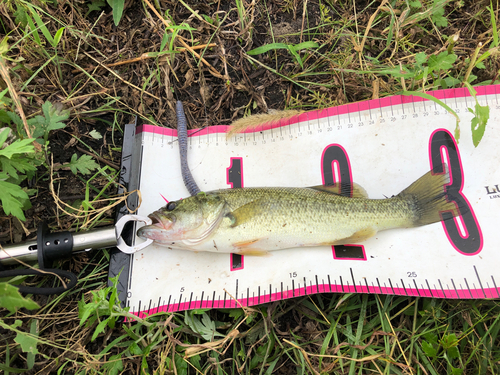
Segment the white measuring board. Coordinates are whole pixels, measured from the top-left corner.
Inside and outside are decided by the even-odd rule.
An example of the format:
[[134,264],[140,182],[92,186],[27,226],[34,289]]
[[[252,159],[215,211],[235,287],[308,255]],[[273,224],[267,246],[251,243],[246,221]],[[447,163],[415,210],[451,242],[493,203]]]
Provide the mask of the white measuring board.
[[[194,178],[202,191],[241,186],[246,187],[280,186],[303,187],[339,182],[355,182],[364,187],[370,198],[382,198],[396,195],[432,168],[445,162],[449,165],[452,179],[447,187],[449,195],[471,209],[460,217],[418,228],[383,231],[363,243],[346,246],[303,248],[274,251],[265,257],[192,252],[153,245],[134,255],[131,260],[127,302],[131,312],[139,315],[199,308],[225,308],[247,306],[316,293],[374,293],[447,298],[500,298],[500,188],[500,86],[477,87],[479,103],[490,107],[490,116],[484,137],[477,148],[473,146],[471,134],[471,114],[467,108],[474,108],[475,101],[466,89],[441,90],[431,93],[456,111],[460,118],[461,139],[454,140],[455,117],[435,103],[418,97],[395,96],[304,113],[291,119],[226,140],[226,125],[191,130],[188,142],[189,162]],[[142,201],[138,214],[147,215],[165,205],[164,197],[170,201],[190,196],[181,179],[179,153],[175,130],[146,125],[137,128],[131,173],[136,179],[129,188],[140,188]]]

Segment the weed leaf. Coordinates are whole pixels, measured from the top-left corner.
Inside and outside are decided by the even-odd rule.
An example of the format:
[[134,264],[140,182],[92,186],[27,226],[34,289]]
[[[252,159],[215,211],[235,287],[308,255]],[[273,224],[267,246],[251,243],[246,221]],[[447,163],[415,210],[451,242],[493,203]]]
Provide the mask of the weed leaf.
[[448,70],[452,68],[453,64],[457,60],[457,55],[453,54],[448,54],[448,51],[443,51],[436,56],[432,55],[429,57],[428,64],[430,71]]
[[121,373],[124,368],[122,359],[121,358],[121,354],[117,354],[112,356],[102,365],[103,366],[101,367],[108,371],[104,372],[109,375],[116,375]]
[[109,4],[113,11],[113,19],[116,27],[118,25],[123,13],[125,0],[107,0],[108,4]]
[[60,129],[65,127],[67,125],[61,122],[62,121],[67,120],[69,116],[69,111],[60,111],[48,101],[47,101],[42,105],[42,109],[45,117],[45,123],[47,131]]
[[489,106],[482,106],[478,103],[476,103],[474,112],[475,116],[471,121],[471,126],[473,143],[476,148],[481,140],[484,134],[485,130],[489,117],[490,110]]
[[422,348],[426,355],[433,358],[436,357],[437,353],[437,350],[433,347],[434,346],[426,341],[423,341],[422,344]]
[[102,134],[95,130],[93,130],[89,132],[89,135],[93,138],[97,140],[104,138],[100,135]]
[[22,350],[26,353],[38,354],[37,346],[38,340],[34,337],[25,333],[17,331],[17,337],[13,340],[19,344],[20,344]]
[[194,331],[200,334],[205,340],[210,341],[216,336],[223,337],[225,336],[216,331],[215,324],[206,313],[203,313],[201,321],[191,312],[186,312],[185,317],[185,323]]
[[35,302],[29,299],[25,298],[21,295],[16,287],[5,282],[0,282],[0,307],[6,308],[8,310],[12,313],[14,313],[21,308],[32,309],[39,308],[39,305]]
[[9,176],[4,172],[0,172],[0,190],[2,193],[0,196],[1,204],[4,211],[7,215],[11,214],[23,221],[26,220],[22,209],[24,205],[25,201],[30,200],[27,194],[20,186],[6,181],[2,181],[2,179],[6,179]]
[[104,0],[92,0],[90,4],[87,4],[88,8],[88,13],[87,11],[86,17],[92,11],[96,10],[98,11],[102,9],[106,4]]
[[87,174],[96,169],[100,166],[93,160],[92,156],[83,154],[79,159],[76,154],[77,153],[73,154],[69,163],[64,164],[64,166],[68,166],[75,175],[79,172],[82,174]]
[[[17,154],[31,153],[35,151],[31,144],[35,139],[25,139],[23,140],[17,140],[0,151],[0,156],[3,156],[9,159],[14,155]],[[8,129],[0,133],[0,146],[4,143],[9,133]]]

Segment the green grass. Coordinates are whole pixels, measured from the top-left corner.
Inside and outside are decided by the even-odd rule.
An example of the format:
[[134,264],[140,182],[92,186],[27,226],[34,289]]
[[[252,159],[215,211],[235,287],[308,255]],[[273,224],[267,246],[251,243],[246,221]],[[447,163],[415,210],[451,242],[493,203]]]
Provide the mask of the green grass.
[[[0,88],[0,121],[22,139],[33,133],[36,137],[37,173],[15,183],[32,195],[24,226],[33,233],[41,219],[48,221],[53,231],[108,223],[120,197],[115,197],[118,173],[111,165],[118,163],[123,126],[136,116],[146,123],[174,126],[174,99],[183,100],[191,126],[229,124],[236,118],[273,109],[294,108],[308,110],[407,92],[422,96],[434,89],[472,86],[498,83],[498,4],[490,1],[469,2],[442,0],[363,2],[321,0],[317,2],[241,0],[203,4],[187,0],[173,4],[161,1],[143,2],[106,1],[29,2],[22,0],[4,1],[0,21],[0,53],[8,68]],[[321,294],[241,309],[164,313],[133,321],[128,311],[114,304],[115,289],[106,286],[109,251],[80,255],[59,265],[80,275],[76,288],[57,297],[31,297],[42,307],[26,311],[21,301],[17,312],[0,309],[0,369],[5,373],[116,374],[120,373],[157,374],[494,374],[500,373],[500,307],[497,300],[445,300],[381,295]],[[489,112],[478,104],[472,109],[478,147]],[[90,163],[76,147],[91,153],[98,165],[90,175],[83,175]],[[48,285],[46,279],[19,277],[9,282]],[[42,205],[49,207],[39,213],[34,209]],[[72,185],[79,191],[65,191]]]

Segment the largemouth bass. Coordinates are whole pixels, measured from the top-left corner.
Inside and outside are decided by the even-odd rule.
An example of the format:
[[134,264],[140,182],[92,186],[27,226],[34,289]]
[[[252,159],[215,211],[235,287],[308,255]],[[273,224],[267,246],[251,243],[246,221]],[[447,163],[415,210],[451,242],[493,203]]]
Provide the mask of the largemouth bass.
[[245,188],[220,190],[203,193],[177,201],[171,201],[164,207],[150,215],[153,224],[139,229],[137,234],[141,239],[153,239],[159,245],[195,251],[203,251],[252,255],[262,255],[270,251],[288,248],[359,243],[375,235],[378,231],[396,228],[408,228],[421,226],[441,221],[443,212],[451,212],[455,217],[458,213],[456,205],[446,199],[445,187],[450,181],[448,169],[444,167],[445,173],[438,174],[430,171],[396,196],[385,199],[369,199],[363,189],[356,185],[346,191],[339,185],[302,188],[269,187],[263,188]]

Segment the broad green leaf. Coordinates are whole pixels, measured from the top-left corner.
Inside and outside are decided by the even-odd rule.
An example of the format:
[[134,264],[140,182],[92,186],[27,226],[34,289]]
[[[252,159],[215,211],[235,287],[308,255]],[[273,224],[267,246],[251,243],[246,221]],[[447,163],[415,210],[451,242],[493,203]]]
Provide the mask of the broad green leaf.
[[4,110],[0,110],[0,122],[2,123],[9,124],[11,121],[9,115],[8,117],[8,112]]
[[99,334],[103,332],[107,325],[108,321],[110,318],[108,316],[108,318],[101,321],[96,327],[91,339],[92,342],[96,339]]
[[427,56],[424,52],[420,52],[415,55],[415,60],[417,64],[421,66],[422,65],[427,61]]
[[15,2],[17,10],[12,14],[16,17],[14,21],[16,25],[20,23],[24,29],[26,27],[28,23],[27,17],[27,13],[26,9],[20,4],[16,3]]
[[312,41],[309,41],[305,42],[294,45],[289,46],[289,48],[295,50],[293,51],[298,51],[304,49],[312,48],[316,48],[319,47],[318,43]]
[[491,45],[490,44],[490,49],[498,46],[499,41],[498,34],[498,30],[496,24],[496,15],[492,4],[492,0],[490,0],[490,6],[485,8],[490,12],[490,19],[493,36],[493,41]]
[[[450,359],[455,359],[460,357],[460,354],[457,346],[453,346],[447,349],[447,354]],[[458,343],[459,342],[455,343],[458,344]]]
[[121,354],[117,354],[112,356],[102,365],[103,370],[104,369],[108,371],[104,372],[108,375],[116,375],[121,374],[122,370],[124,369],[123,362],[121,358]]
[[44,23],[34,8],[30,5],[27,6],[30,8],[32,17],[34,18],[37,24],[39,29],[40,29],[47,40],[50,44],[50,45],[54,46],[54,40],[52,36]]
[[131,342],[133,343],[128,347],[128,349],[132,355],[142,355],[143,353],[143,352],[139,346],[135,342]]
[[17,332],[17,335],[14,341],[21,345],[22,350],[27,353],[38,354],[37,345],[38,341],[37,338],[22,332]]
[[426,341],[423,341],[422,344],[422,348],[426,355],[430,357],[436,357],[437,353],[437,351],[431,344]]
[[[31,144],[36,139],[32,139],[17,140],[5,148],[0,150],[0,155],[10,159],[13,155],[17,154],[32,153],[34,152],[34,148]],[[9,133],[8,129],[5,129],[0,135],[0,146],[4,143]]]
[[104,0],[92,0],[90,4],[87,4],[88,8],[87,16],[91,11],[97,10],[98,11],[100,11],[106,4]]
[[246,53],[249,55],[256,55],[268,52],[268,51],[276,49],[288,49],[288,45],[284,43],[271,43],[256,48],[251,50]]
[[[32,369],[34,367],[35,361],[35,356],[38,352],[36,349],[36,345],[35,343],[35,348],[36,352],[29,352],[27,355],[27,365],[28,369]],[[34,336],[38,336],[38,328],[37,330],[38,323],[38,319],[33,319],[31,320],[30,329],[30,334]]]
[[89,134],[91,137],[98,140],[103,138],[101,134],[102,133],[100,133],[96,130],[95,129],[91,131],[90,130]]
[[[22,209],[24,205],[24,201],[29,200],[27,193],[19,186],[15,184],[6,181],[2,181],[2,173],[0,173],[0,190],[2,193],[0,197],[1,204],[4,211],[7,215],[11,214],[23,221],[26,220]],[[4,177],[7,175],[3,172]]]
[[204,339],[208,341],[212,340],[215,336],[221,337],[225,336],[216,331],[215,324],[206,313],[202,313],[202,318],[201,322],[192,312],[185,312],[185,323],[194,331],[200,334]]
[[9,159],[5,157],[0,155],[0,170],[6,173],[11,177],[15,179],[19,179],[17,172],[24,173],[28,172],[32,172],[36,170],[36,167],[32,163],[32,159],[16,155]]
[[243,309],[236,308],[234,309],[230,309],[229,312],[229,317],[231,317],[235,319],[237,319],[243,315],[244,315],[244,313]]
[[8,41],[9,37],[10,36],[5,36],[0,43],[0,55],[3,55],[7,53],[9,49]]
[[44,114],[45,118],[45,123],[47,126],[47,131],[60,129],[65,127],[67,125],[61,122],[62,121],[67,120],[69,116],[69,110],[60,110],[53,106],[51,102],[47,101],[42,105],[42,110]]
[[33,309],[39,308],[39,305],[35,302],[29,299],[23,297],[19,292],[17,288],[5,282],[0,282],[0,307],[6,308],[8,310],[13,313],[20,309],[20,308]]
[[457,57],[455,54],[450,54],[449,55],[447,51],[443,51],[437,55],[431,55],[428,60],[428,66],[431,71],[448,70],[452,68],[454,62],[456,61]]
[[61,27],[56,33],[54,36],[54,43],[53,47],[56,48],[59,43],[65,28],[66,27]]
[[0,131],[0,156],[1,154],[2,150],[1,148],[3,144],[4,144],[8,137],[10,133],[10,129],[8,128],[4,128],[4,129]]
[[[445,11],[443,6],[439,8],[435,8],[431,16],[432,21],[436,24],[437,27],[446,27],[448,26],[448,22],[446,18],[444,15]],[[436,6],[436,4],[433,5]]]
[[72,155],[70,162],[63,165],[64,166],[68,166],[75,175],[79,172],[83,174],[88,174],[95,169],[99,168],[99,164],[98,164],[93,160],[92,156],[84,154],[78,158],[76,153]]
[[108,4],[109,4],[113,11],[113,19],[116,27],[118,25],[121,19],[123,12],[124,8],[125,0],[107,0]]
[[471,121],[471,127],[473,143],[476,148],[484,135],[486,126],[489,119],[490,110],[489,106],[482,106],[478,103],[476,103],[474,112],[475,116]]

